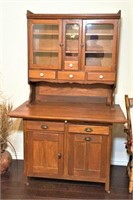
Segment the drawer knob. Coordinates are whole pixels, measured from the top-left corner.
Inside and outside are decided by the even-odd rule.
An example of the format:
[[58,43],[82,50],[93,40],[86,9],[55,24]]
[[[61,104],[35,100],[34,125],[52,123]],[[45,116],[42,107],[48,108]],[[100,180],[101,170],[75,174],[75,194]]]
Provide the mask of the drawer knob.
[[41,125],[41,128],[44,129],[48,129],[48,126],[46,125]]
[[91,128],[85,128],[85,131],[88,132],[92,132],[94,130]]
[[74,76],[75,75],[71,74],[70,73],[69,78],[73,78]]
[[72,62],[71,64],[70,62],[69,67],[72,68],[73,66]]
[[92,138],[90,137],[85,137],[85,141],[92,141]]
[[40,73],[40,77],[43,77],[44,75],[44,73]]
[[105,77],[103,75],[99,75],[99,78],[102,79]]
[[84,44],[81,43],[80,46],[83,47],[84,47]]
[[60,43],[60,47],[64,46],[64,44],[62,43]]

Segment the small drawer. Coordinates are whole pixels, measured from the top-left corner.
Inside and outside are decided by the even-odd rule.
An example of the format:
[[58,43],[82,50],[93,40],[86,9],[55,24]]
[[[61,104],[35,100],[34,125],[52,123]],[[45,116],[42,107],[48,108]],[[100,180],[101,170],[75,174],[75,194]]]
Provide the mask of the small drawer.
[[83,135],[80,134],[78,135],[76,135],[76,137],[75,141],[82,141],[94,143],[102,143],[102,136],[100,135],[94,135],[88,134],[90,135],[81,134]]
[[45,79],[55,79],[55,71],[45,70],[29,70],[29,78]]
[[54,122],[44,121],[40,121],[28,120],[26,124],[26,128],[28,129],[35,130],[50,131],[64,131],[64,124],[62,123]]
[[115,73],[103,73],[105,72],[101,73],[103,72],[100,73],[88,72],[88,80],[91,81],[115,81]]
[[80,81],[81,80],[82,82],[85,78],[85,73],[83,72],[58,72],[58,79],[61,80],[69,80],[69,81],[73,80],[71,81],[75,80],[79,80]]
[[78,70],[78,61],[66,61],[65,60],[64,65],[65,70]]
[[76,133],[94,134],[107,135],[109,134],[109,127],[107,126],[99,126],[85,125],[78,125],[70,124],[69,127],[69,132]]

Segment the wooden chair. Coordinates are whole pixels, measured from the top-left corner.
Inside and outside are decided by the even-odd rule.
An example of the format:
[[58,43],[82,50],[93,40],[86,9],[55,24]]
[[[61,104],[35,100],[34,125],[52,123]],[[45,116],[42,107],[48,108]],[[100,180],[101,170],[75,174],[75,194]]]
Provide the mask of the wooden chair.
[[131,113],[131,109],[133,106],[133,98],[129,98],[128,95],[125,95],[125,103],[127,115],[127,124],[125,126],[125,131],[127,135],[127,139],[126,146],[127,152],[129,155],[129,161],[127,166],[129,178],[129,193],[132,193],[133,191],[133,133],[132,128]]

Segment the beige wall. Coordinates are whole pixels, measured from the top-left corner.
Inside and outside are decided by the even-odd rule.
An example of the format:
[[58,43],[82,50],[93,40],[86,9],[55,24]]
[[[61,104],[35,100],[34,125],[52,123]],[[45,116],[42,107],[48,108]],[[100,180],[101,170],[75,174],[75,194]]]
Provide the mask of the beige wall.
[[[29,87],[27,83],[27,30],[26,11],[30,10],[35,13],[117,13],[120,9],[122,13],[121,28],[121,36],[120,43],[119,62],[118,79],[116,93],[116,103],[120,104],[125,113],[124,98],[124,94],[126,93],[133,96],[133,79],[131,79],[131,74],[133,74],[133,57],[131,49],[133,50],[133,40],[131,37],[131,32],[133,36],[133,21],[130,19],[133,19],[133,6],[131,6],[132,0],[104,0],[106,1],[98,0],[92,0],[94,1],[86,0],[53,0],[45,1],[37,0],[39,1],[28,0],[1,0],[1,18],[0,41],[2,45],[0,45],[0,87],[4,90],[5,94],[9,96],[15,108],[16,107],[28,99],[29,93]],[[112,164],[121,165],[126,165],[127,161],[127,157],[124,146],[125,138],[122,130],[120,124],[114,127],[113,135],[112,154]],[[19,159],[23,159],[23,136],[22,125],[21,120],[15,120],[16,124],[15,133],[11,136],[11,140],[16,148],[18,157]]]

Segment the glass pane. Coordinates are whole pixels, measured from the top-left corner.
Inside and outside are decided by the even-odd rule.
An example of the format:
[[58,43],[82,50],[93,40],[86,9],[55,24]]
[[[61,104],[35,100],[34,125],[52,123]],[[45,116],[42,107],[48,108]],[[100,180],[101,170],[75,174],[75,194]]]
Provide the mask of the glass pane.
[[85,28],[86,33],[85,34],[85,43],[86,41],[85,48],[85,65],[90,66],[111,66],[112,64],[112,49],[113,39],[114,25],[112,24],[90,24],[88,23]]
[[33,27],[33,64],[46,65],[58,65],[58,61],[59,41],[59,26],[57,25],[51,24],[53,25],[45,24],[34,24]]
[[43,64],[50,66],[58,66],[58,53],[50,52],[52,53],[48,52],[34,52],[34,54],[33,58],[34,58],[33,62],[34,64],[45,65]]
[[65,39],[66,37],[65,51],[65,55],[68,57],[78,57],[78,53],[79,37],[79,24],[67,24],[66,27],[66,35]]

